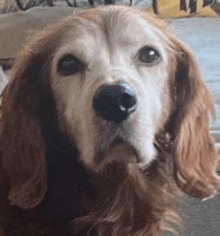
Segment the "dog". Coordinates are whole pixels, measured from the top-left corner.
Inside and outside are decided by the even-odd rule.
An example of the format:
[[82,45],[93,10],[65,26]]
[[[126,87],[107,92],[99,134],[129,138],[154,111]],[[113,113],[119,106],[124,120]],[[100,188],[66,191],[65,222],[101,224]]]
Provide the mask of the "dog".
[[219,185],[219,178],[216,173],[218,156],[208,127],[214,114],[214,100],[200,70],[199,65],[192,51],[170,31],[163,21],[152,17],[136,9],[120,6],[104,6],[75,13],[56,25],[37,34],[31,42],[19,54],[13,67],[13,75],[2,95],[0,144],[1,150],[1,167],[3,179],[2,213],[1,224],[4,229],[5,236],[73,235],[108,236],[157,236],[174,224],[178,224],[179,219],[175,211],[175,204],[182,192],[201,199],[214,195]]

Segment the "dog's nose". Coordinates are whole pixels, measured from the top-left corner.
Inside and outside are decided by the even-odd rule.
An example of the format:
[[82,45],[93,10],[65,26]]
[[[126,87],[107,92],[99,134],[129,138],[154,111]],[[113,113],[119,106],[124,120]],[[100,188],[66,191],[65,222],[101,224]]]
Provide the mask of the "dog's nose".
[[135,91],[131,86],[130,84],[126,83],[121,83],[119,84],[112,84],[114,85],[105,84],[101,85],[96,92],[93,101],[93,107],[96,113],[96,115],[101,117],[106,120],[116,122],[114,123],[119,123],[126,119],[130,114],[136,110],[137,104],[137,100],[136,96]]

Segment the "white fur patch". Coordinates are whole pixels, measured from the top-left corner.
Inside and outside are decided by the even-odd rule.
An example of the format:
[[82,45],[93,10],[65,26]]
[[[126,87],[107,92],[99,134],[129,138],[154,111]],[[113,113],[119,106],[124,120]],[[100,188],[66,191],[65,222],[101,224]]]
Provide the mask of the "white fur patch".
[[[95,160],[98,153],[107,151],[116,138],[119,138],[136,150],[141,166],[146,166],[156,157],[156,151],[154,147],[154,139],[159,128],[167,119],[165,110],[169,108],[170,101],[167,95],[168,91],[168,56],[169,51],[162,33],[149,22],[140,17],[136,14],[132,15],[131,12],[121,12],[116,10],[114,14],[110,14],[105,18],[102,27],[97,23],[88,21],[86,25],[84,20],[82,25],[78,19],[78,24],[74,24],[67,35],[63,39],[60,47],[54,55],[52,66],[52,86],[58,106],[62,107],[60,116],[68,128],[66,131],[74,140],[80,153],[80,157],[84,164],[93,169]],[[138,103],[137,109],[125,120],[117,127],[110,122],[97,118],[92,106],[92,100],[98,88],[103,84],[115,84],[113,83],[125,82],[130,84],[136,92]],[[66,53],[72,54],[87,65],[85,72],[67,76],[59,75],[56,68],[59,60]],[[157,63],[151,65],[141,62],[138,56],[139,50],[145,46],[149,46],[155,48],[159,54],[160,58]]]

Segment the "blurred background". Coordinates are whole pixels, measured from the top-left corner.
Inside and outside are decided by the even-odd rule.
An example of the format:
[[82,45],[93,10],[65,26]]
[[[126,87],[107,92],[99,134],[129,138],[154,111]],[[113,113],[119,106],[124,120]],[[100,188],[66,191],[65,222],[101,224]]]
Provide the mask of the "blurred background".
[[[217,147],[220,147],[220,16],[220,0],[0,0],[0,93],[7,81],[7,77],[10,77],[11,69],[16,54],[28,43],[28,39],[39,30],[43,29],[46,26],[55,23],[74,11],[84,8],[88,8],[104,4],[113,4],[130,5],[140,7],[143,11],[150,12],[164,18],[177,35],[185,41],[194,51],[200,63],[204,76],[207,80],[213,92],[216,102],[216,119],[211,128],[214,137],[215,137]],[[185,230],[182,235],[189,236],[220,236],[220,196],[219,195],[206,201],[201,201],[186,197],[184,207],[180,207],[180,213],[184,220],[184,224]],[[174,234],[168,233],[163,236],[170,236]]]

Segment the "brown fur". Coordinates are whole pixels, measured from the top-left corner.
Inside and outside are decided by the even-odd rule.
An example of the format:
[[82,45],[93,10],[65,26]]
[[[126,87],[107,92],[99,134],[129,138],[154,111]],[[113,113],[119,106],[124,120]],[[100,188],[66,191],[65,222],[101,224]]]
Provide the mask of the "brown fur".
[[[218,156],[214,146],[214,142],[209,132],[209,119],[214,113],[214,102],[212,96],[203,79],[197,61],[189,49],[178,39],[167,33],[172,50],[169,86],[169,91],[172,103],[169,118],[155,138],[155,144],[158,153],[155,161],[145,170],[141,170],[132,156],[132,151],[125,146],[115,150],[110,150],[105,154],[105,158],[100,167],[100,171],[95,173],[79,163],[77,158],[79,154],[76,145],[64,134],[59,129],[59,121],[56,114],[57,108],[50,85],[50,68],[52,55],[60,43],[64,33],[68,31],[70,24],[68,20],[39,34],[20,54],[15,64],[13,77],[2,95],[1,118],[2,131],[1,136],[1,169],[4,174],[4,204],[2,222],[6,236],[69,235],[87,235],[110,236],[158,236],[163,230],[170,229],[170,222],[178,223],[179,219],[173,208],[178,188],[192,196],[201,198],[210,196],[219,185],[219,180],[216,174],[216,168]],[[59,177],[66,179],[70,183],[70,187],[59,184]],[[63,164],[67,171],[62,171]],[[173,179],[174,174],[177,185]],[[96,21],[96,16],[91,19]],[[163,25],[162,30],[166,32]]]

